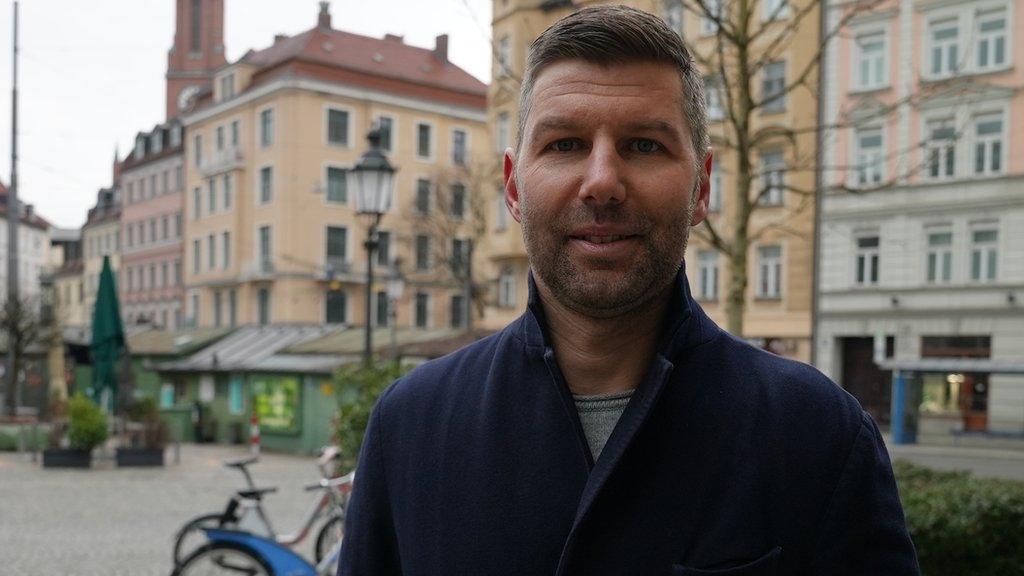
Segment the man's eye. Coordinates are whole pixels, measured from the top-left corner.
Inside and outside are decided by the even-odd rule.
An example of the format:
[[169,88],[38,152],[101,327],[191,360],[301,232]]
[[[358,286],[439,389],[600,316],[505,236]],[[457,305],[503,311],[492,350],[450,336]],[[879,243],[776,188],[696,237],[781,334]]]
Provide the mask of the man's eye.
[[656,142],[649,139],[637,139],[632,142],[630,146],[633,151],[647,154],[648,153],[653,153],[659,151],[662,147]]
[[554,151],[561,152],[569,152],[577,149],[577,142],[572,139],[562,139],[554,142],[550,145],[550,149]]

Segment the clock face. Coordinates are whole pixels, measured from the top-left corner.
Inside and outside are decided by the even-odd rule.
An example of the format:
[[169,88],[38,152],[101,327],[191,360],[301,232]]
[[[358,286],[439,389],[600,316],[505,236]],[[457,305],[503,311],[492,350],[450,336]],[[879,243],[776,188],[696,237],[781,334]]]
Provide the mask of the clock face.
[[177,100],[179,110],[186,110],[192,107],[193,101],[199,90],[199,86],[188,86],[180,91]]

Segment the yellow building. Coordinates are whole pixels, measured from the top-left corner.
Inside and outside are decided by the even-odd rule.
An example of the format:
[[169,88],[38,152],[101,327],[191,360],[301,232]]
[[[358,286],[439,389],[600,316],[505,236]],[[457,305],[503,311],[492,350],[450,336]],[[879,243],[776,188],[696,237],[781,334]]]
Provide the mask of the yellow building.
[[[85,291],[78,300],[68,300],[68,312],[80,318],[67,318],[68,325],[79,325],[90,326],[102,269],[104,256],[109,256],[111,267],[119,283],[121,235],[120,231],[121,199],[119,190],[116,186],[102,189],[98,192],[96,205],[89,210],[86,223],[82,226],[82,248],[83,254],[82,283]],[[73,291],[73,286],[60,279],[57,285],[59,290],[67,289]],[[70,274],[65,281],[74,283]],[[82,324],[75,323],[79,319],[84,320]]]
[[316,27],[293,37],[278,36],[271,47],[249,53],[217,71],[211,89],[199,95],[184,114],[185,138],[184,276],[186,317],[199,326],[281,323],[365,323],[366,223],[355,212],[354,191],[347,188],[346,174],[366,149],[365,135],[375,126],[381,127],[383,148],[397,171],[394,206],[381,222],[381,247],[376,256],[372,322],[386,325],[390,309],[384,285],[394,262],[408,283],[395,311],[398,324],[427,328],[466,325],[467,304],[461,282],[448,265],[454,252],[484,233],[482,220],[474,232],[479,158],[489,147],[486,126],[486,85],[447,60],[447,36],[439,36],[433,50],[409,46],[399,37],[371,38],[332,29],[326,3],[322,3]]
[[[815,190],[813,164],[816,134],[810,130],[796,138],[796,146],[769,138],[750,158],[756,172],[747,197],[754,198],[767,187],[751,217],[750,228],[762,233],[747,249],[748,286],[746,291],[743,338],[791,357],[809,361],[811,327],[813,216],[813,199],[787,189]],[[488,98],[488,117],[495,145],[491,153],[497,158],[514,141],[518,119],[518,95],[530,43],[553,22],[584,6],[613,3],[600,1],[556,1],[494,0],[493,9],[494,63]],[[490,274],[499,280],[487,317],[488,327],[503,326],[524,309],[527,297],[526,275],[528,264],[519,226],[506,212],[501,188],[494,190],[488,227]],[[735,178],[738,154],[723,145],[727,129],[721,109],[725,101],[720,92],[712,90],[710,132],[715,153],[711,222],[726,236],[732,235],[735,213],[740,207]],[[752,81],[754,95],[792,83],[818,51],[818,18],[814,6]],[[726,327],[726,292],[730,278],[727,258],[693,233],[686,258],[688,275],[694,295],[717,323]],[[693,2],[682,0],[636,0],[613,2],[630,5],[662,17],[704,61],[713,61],[717,39],[714,22],[692,11]],[[814,89],[791,92],[751,116],[754,133],[772,126],[811,128],[817,123],[817,106]],[[777,0],[744,0],[756,13],[753,29],[768,28],[747,60],[756,62],[778,34],[793,29],[790,18],[803,11],[809,0],[796,0],[776,11]],[[704,70],[710,87],[715,85],[713,70]],[[804,169],[788,172],[783,168],[799,163]],[[817,74],[809,74],[807,85],[816,86]],[[723,18],[736,18],[727,8]]]

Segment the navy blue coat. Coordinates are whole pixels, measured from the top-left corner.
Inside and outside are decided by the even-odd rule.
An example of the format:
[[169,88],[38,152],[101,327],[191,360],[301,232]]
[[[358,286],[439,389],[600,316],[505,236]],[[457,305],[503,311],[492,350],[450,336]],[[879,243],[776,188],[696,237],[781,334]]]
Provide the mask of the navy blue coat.
[[658,353],[596,462],[591,457],[574,404],[546,335],[544,315],[531,280],[531,300],[526,314],[500,332],[441,359],[424,364],[392,385],[380,398],[366,433],[347,521],[339,574],[352,576],[561,575],[912,575],[919,573],[886,450],[876,425],[849,394],[811,367],[755,349],[718,328],[690,297],[684,274],[680,273]]

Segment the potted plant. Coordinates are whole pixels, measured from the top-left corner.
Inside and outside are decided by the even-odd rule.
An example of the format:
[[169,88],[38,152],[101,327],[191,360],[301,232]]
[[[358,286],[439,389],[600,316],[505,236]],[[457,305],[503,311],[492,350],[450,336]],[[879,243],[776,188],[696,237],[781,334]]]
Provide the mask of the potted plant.
[[126,431],[121,444],[116,450],[116,462],[119,467],[142,466],[164,466],[164,450],[167,436],[165,423],[160,419],[156,402],[151,398],[144,398],[133,401],[126,409]]
[[67,418],[55,417],[51,435],[51,448],[43,451],[43,467],[64,467],[89,468],[91,464],[91,454],[93,449],[103,443],[107,437],[107,424],[106,417],[97,405],[83,395],[77,394],[67,402]]

